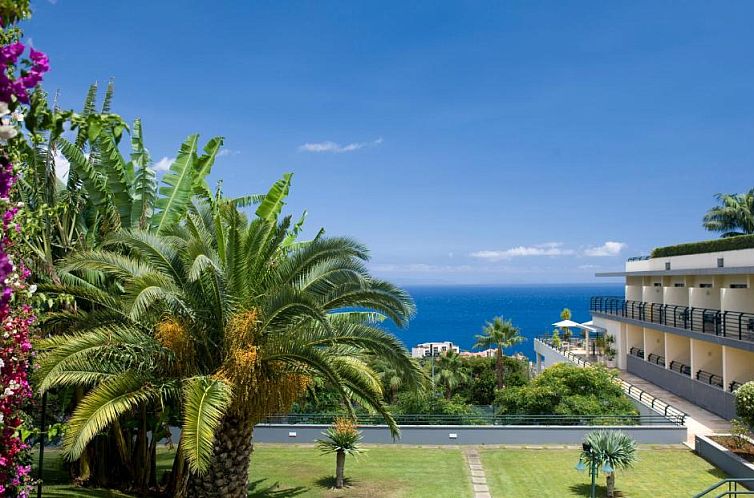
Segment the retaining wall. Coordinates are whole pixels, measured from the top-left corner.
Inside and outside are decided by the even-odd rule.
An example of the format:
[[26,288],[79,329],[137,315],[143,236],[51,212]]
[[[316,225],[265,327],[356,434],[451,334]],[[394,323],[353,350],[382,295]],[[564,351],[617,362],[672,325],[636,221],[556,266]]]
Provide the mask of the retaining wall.
[[[563,444],[580,445],[586,434],[598,429],[620,429],[641,444],[677,444],[686,440],[686,427],[669,424],[664,425],[622,426],[479,426],[425,426],[401,426],[401,438],[393,441],[387,426],[363,426],[359,428],[363,434],[365,443],[384,444],[441,445],[466,444],[474,445],[497,444],[528,445]],[[254,431],[254,440],[258,442],[281,443],[311,443],[322,437],[322,432],[329,426],[316,424],[258,424]]]

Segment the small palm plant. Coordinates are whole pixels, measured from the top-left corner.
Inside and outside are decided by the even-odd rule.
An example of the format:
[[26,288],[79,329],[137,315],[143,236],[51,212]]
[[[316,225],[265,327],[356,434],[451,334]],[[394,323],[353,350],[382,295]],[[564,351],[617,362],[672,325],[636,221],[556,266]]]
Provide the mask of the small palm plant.
[[606,476],[607,498],[613,498],[615,487],[615,470],[630,468],[637,459],[636,450],[636,441],[621,431],[600,430],[589,433],[585,439],[585,445],[579,460],[592,468],[602,469]]
[[318,440],[317,444],[324,454],[336,453],[336,478],[335,487],[340,490],[344,485],[344,471],[346,455],[356,455],[365,451],[359,446],[362,439],[362,434],[351,419],[345,418],[336,418],[332,426],[322,433],[326,438]]

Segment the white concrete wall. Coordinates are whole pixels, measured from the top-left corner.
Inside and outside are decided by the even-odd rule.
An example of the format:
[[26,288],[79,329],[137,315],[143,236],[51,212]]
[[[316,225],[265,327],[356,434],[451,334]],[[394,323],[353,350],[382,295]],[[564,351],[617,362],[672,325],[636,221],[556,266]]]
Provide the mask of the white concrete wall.
[[724,364],[724,371],[723,376],[725,389],[728,390],[729,384],[734,380],[742,384],[746,382],[754,379],[754,353],[729,347],[723,346]]
[[630,324],[626,324],[626,354],[633,346],[644,350],[644,337],[643,328],[635,325]]
[[643,287],[640,285],[625,285],[625,299],[631,301],[643,301]]
[[676,305],[683,306],[688,306],[689,300],[689,289],[685,287],[663,287],[663,300],[664,304]]
[[688,337],[667,333],[665,335],[665,348],[666,366],[669,368],[671,361],[677,361],[690,366],[691,361],[690,344],[690,340]]
[[720,309],[720,288],[710,288],[693,287],[689,289],[689,306],[699,308]]
[[720,290],[721,292],[721,305],[720,309],[724,311],[754,312],[754,289],[749,288],[743,289],[738,289],[724,288]]
[[604,328],[606,331],[606,335],[610,335],[615,337],[614,347],[616,351],[616,355],[615,359],[617,368],[626,370],[626,362],[625,355],[628,354],[628,349],[626,337],[626,329],[627,325],[624,323],[602,317],[594,317],[593,320],[595,326]]
[[722,362],[722,346],[705,341],[691,339],[691,356],[692,377],[695,378],[697,371],[702,370],[721,376],[723,375]]
[[661,286],[648,285],[643,287],[642,293],[643,301],[651,303],[663,303],[663,287]]
[[664,333],[650,328],[643,328],[644,338],[645,359],[648,359],[649,353],[664,356],[665,356],[665,342]]
[[754,266],[754,249],[745,249],[741,250],[728,251],[669,257],[665,258],[655,258],[647,260],[626,262],[626,272],[641,271],[650,271],[665,270],[665,262],[671,262],[671,270],[707,268],[717,268],[717,258],[724,258],[724,263],[725,267],[731,267]]

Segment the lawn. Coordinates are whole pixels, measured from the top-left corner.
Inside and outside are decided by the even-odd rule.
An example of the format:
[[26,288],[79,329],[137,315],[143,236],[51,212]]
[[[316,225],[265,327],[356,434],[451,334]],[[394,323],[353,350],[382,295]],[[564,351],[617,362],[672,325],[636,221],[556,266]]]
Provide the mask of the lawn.
[[[589,472],[576,472],[575,467],[578,460],[579,449],[481,449],[480,454],[492,496],[496,497],[513,496],[534,496],[541,498],[583,497],[589,495]],[[650,497],[654,498],[684,496],[692,496],[725,477],[723,473],[685,447],[658,447],[640,446],[638,453],[638,461],[633,469],[616,473],[616,489],[622,492],[624,497]],[[604,477],[601,473],[598,480],[599,486],[597,496],[605,496]]]
[[[356,459],[349,458],[346,463],[346,474],[349,488],[342,491],[332,490],[335,461],[334,455],[321,455],[318,449],[311,446],[287,445],[266,445],[258,444],[253,457],[249,496],[275,496],[334,497],[338,496],[359,497],[382,496],[403,497],[462,498],[471,496],[470,480],[462,450],[456,447],[407,447],[381,446],[369,447],[367,452]],[[124,497],[129,495],[101,490],[84,489],[64,484],[53,484],[45,487],[44,497],[92,496],[97,497]],[[52,452],[46,452],[46,482],[65,482],[66,474],[62,472],[59,454]],[[162,453],[159,467],[168,469],[171,455]]]

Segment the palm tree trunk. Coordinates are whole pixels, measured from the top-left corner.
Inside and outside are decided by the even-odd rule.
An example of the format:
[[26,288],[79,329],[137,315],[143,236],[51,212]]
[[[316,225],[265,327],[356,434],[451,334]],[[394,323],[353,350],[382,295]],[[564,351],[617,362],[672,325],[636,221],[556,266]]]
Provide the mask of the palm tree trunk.
[[344,474],[345,458],[346,456],[344,451],[338,449],[336,456],[336,483],[335,488],[339,489],[343,488],[344,484]]
[[253,425],[250,420],[246,420],[231,416],[226,416],[223,420],[217,433],[212,460],[208,469],[204,475],[190,475],[187,490],[187,496],[191,498],[212,498],[220,496],[230,498],[245,498],[248,493],[248,473],[251,455],[253,449],[252,440]]
[[606,479],[607,497],[609,498],[613,498],[614,496],[615,480],[615,476],[614,472],[607,474]]
[[497,388],[500,389],[504,388],[504,367],[502,347],[498,347],[496,355],[496,378]]

